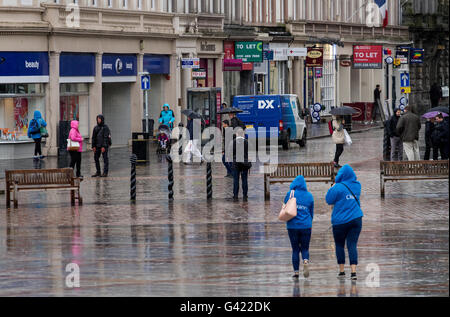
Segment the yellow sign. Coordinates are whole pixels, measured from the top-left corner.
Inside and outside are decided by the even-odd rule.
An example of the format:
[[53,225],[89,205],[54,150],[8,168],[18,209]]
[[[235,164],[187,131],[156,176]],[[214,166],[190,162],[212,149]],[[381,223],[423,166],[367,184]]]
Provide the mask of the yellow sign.
[[394,65],[396,66],[400,66],[401,64],[401,59],[397,58],[395,58],[394,61]]
[[401,89],[401,93],[406,94],[411,94],[411,87],[402,87]]

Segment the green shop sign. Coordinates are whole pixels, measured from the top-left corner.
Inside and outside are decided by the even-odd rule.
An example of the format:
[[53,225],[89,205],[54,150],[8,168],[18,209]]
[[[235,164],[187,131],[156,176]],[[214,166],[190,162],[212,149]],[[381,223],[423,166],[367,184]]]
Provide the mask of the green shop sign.
[[245,63],[259,63],[263,62],[263,42],[236,42],[235,47],[235,57],[236,59],[240,59]]

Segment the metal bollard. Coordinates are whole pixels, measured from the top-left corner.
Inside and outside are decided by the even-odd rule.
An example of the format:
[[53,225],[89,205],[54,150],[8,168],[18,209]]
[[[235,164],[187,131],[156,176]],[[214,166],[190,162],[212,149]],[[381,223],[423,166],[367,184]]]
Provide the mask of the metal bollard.
[[391,157],[391,143],[389,135],[388,126],[389,121],[385,121],[387,122],[384,122],[384,130],[383,149],[383,157],[384,161],[390,161]]
[[168,196],[169,200],[173,200],[174,198],[174,193],[173,188],[174,184],[173,165],[173,161],[170,155],[167,155],[166,157],[168,164],[168,189],[169,193]]
[[213,198],[213,192],[212,175],[212,165],[209,161],[207,164],[207,199],[210,200]]
[[137,157],[134,153],[130,158],[131,166],[131,171],[130,190],[130,199],[132,203],[136,203],[136,169]]

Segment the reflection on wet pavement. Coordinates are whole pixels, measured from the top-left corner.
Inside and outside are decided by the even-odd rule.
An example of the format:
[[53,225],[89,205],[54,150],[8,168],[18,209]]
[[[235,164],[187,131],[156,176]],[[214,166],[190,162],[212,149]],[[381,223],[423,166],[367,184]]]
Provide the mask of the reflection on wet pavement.
[[[363,186],[362,206],[365,213],[364,226],[359,245],[360,266],[358,283],[336,279],[337,271],[330,220],[330,208],[323,199],[329,186],[324,184],[307,184],[317,201],[311,246],[311,275],[309,279],[300,278],[297,282],[292,279],[290,245],[285,226],[277,220],[277,214],[289,184],[271,185],[272,197],[270,202],[263,202],[263,176],[255,172],[250,177],[250,202],[232,202],[232,180],[224,178],[225,170],[221,164],[214,164],[214,201],[208,202],[206,198],[206,166],[175,165],[175,200],[169,204],[167,196],[167,163],[158,163],[155,155],[150,166],[138,166],[138,192],[136,205],[129,204],[129,149],[113,149],[111,157],[111,177],[107,179],[86,179],[82,184],[83,206],[70,206],[69,193],[43,192],[20,193],[19,209],[7,211],[4,206],[4,195],[0,197],[0,296],[276,296],[443,296],[448,296],[448,181],[424,181],[389,183],[385,200],[379,198],[379,161],[382,155],[381,141],[382,130],[352,135],[354,146],[345,150],[342,161],[353,165]],[[293,147],[289,152],[280,151],[280,162],[300,162],[331,161],[335,149],[328,138],[309,142],[306,148]],[[76,263],[80,270],[80,288],[69,288],[66,284],[66,265]],[[83,175],[88,176],[94,172],[93,158],[87,153],[83,158]],[[0,164],[0,168],[32,168],[33,161],[20,161]],[[375,263],[379,269],[379,288],[367,283],[374,272],[365,270]],[[44,163],[46,167],[65,166],[61,161],[49,157]]]

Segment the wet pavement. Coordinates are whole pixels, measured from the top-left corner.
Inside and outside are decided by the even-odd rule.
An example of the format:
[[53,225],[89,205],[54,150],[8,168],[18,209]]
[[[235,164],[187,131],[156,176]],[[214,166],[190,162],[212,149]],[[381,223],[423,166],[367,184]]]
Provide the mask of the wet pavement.
[[[83,154],[82,174],[86,176],[81,188],[84,205],[71,207],[68,192],[42,192],[20,193],[18,210],[5,210],[4,195],[0,195],[0,296],[183,296],[192,297],[223,296],[277,297],[296,296],[448,296],[449,278],[448,234],[449,216],[449,194],[448,181],[422,181],[387,183],[386,199],[380,199],[379,178],[379,162],[382,157],[383,130],[378,129],[352,135],[354,146],[345,149],[341,163],[350,163],[355,169],[363,188],[361,201],[365,216],[359,247],[359,282],[338,281],[330,219],[331,211],[324,198],[329,185],[317,183],[307,185],[315,198],[315,215],[311,245],[311,275],[309,279],[292,280],[291,249],[285,225],[276,219],[289,184],[271,185],[271,202],[264,202],[263,179],[256,165],[249,179],[250,190],[248,202],[232,202],[232,180],[224,178],[225,170],[221,164],[214,164],[214,199],[209,203],[206,198],[206,166],[174,165],[175,200],[170,204],[167,197],[167,163],[152,155],[150,166],[138,166],[137,205],[129,203],[129,149],[113,149],[111,155],[111,170],[109,179],[93,179],[87,176],[95,173],[92,155]],[[330,137],[309,141],[306,148],[293,147],[287,152],[279,150],[279,162],[325,162],[333,160],[334,148]],[[76,262],[80,272],[80,288],[68,288],[66,266]],[[0,161],[0,178],[6,169],[34,168],[32,159],[15,161]],[[67,162],[48,157],[40,168],[63,167]],[[379,269],[379,285],[369,283],[376,272],[373,268]]]

